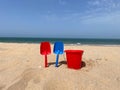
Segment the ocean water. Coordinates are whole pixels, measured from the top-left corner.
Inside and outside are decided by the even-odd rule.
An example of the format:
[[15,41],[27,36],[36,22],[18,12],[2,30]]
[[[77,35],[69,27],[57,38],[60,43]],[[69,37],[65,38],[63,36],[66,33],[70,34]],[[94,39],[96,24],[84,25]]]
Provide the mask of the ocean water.
[[0,42],[13,43],[39,43],[45,41],[50,41],[48,42],[53,43],[57,41],[61,41],[65,44],[76,45],[120,45],[120,39],[94,39],[80,38],[72,39],[74,38],[24,38],[10,37],[0,37]]

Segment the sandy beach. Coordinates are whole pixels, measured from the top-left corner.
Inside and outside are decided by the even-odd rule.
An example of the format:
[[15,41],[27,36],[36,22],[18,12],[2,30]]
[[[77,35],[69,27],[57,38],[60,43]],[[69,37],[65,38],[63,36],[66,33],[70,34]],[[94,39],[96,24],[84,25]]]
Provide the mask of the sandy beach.
[[[67,68],[66,59],[66,54],[60,55],[59,60],[61,64],[57,69],[55,66],[56,55],[52,53],[48,56],[48,62],[50,66],[46,68],[44,66],[44,56],[40,55],[39,51],[39,44],[16,43],[0,43],[0,90],[120,90],[120,46],[98,46],[92,45],[94,46],[84,45],[78,45],[74,46],[70,45],[65,45],[64,49],[75,49],[84,50],[84,53],[82,59],[82,68],[78,70],[71,69]],[[53,45],[51,45],[51,48],[53,52]]]

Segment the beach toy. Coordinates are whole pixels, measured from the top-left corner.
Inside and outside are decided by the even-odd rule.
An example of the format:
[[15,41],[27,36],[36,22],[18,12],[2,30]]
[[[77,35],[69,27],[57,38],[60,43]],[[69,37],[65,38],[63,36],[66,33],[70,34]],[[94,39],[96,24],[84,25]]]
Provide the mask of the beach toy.
[[85,51],[81,50],[65,50],[66,53],[67,63],[68,68],[79,69],[81,68],[82,58],[83,52]]
[[49,66],[48,65],[47,60],[47,55],[51,53],[51,49],[50,44],[49,42],[41,42],[40,47],[40,54],[45,55],[45,67]]
[[58,55],[56,57],[56,62],[55,66],[58,67],[58,64],[59,54],[63,54],[64,52],[64,47],[63,42],[55,42],[54,44],[54,48],[53,52]]

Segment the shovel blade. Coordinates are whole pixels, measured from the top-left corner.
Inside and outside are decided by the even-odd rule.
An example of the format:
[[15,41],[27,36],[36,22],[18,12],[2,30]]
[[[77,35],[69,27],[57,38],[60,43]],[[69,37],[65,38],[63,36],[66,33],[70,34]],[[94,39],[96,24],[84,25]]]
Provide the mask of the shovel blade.
[[55,42],[54,44],[54,48],[53,52],[56,54],[63,54],[64,52],[64,46],[63,42]]
[[40,45],[40,54],[45,55],[51,54],[51,50],[50,43],[48,42],[41,42]]

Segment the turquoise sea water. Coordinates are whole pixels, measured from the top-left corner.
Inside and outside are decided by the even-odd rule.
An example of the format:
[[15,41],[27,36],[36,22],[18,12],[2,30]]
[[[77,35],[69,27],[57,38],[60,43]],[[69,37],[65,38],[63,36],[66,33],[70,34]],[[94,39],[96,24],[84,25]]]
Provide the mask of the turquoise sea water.
[[90,39],[84,38],[78,39],[80,38],[75,39],[69,38],[23,38],[9,37],[11,38],[7,37],[0,37],[0,42],[15,43],[39,43],[43,41],[48,41],[52,43],[56,42],[57,41],[61,41],[65,44],[68,44],[75,45],[73,44],[78,45],[120,45],[120,39]]

